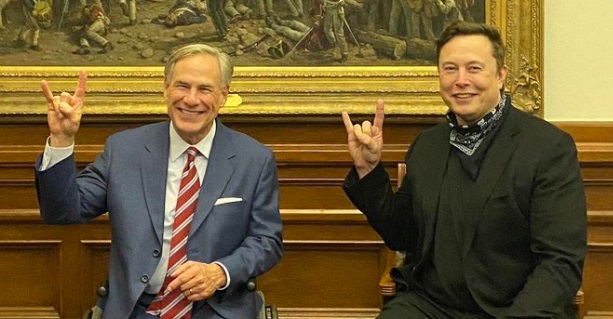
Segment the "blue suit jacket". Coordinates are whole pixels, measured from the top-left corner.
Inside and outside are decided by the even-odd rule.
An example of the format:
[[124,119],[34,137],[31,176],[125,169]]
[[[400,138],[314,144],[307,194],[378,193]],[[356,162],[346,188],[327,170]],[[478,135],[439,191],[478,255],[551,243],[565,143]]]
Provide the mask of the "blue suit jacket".
[[[72,156],[44,171],[36,170],[36,185],[42,218],[46,223],[59,224],[84,223],[108,211],[112,232],[109,271],[109,293],[103,317],[111,319],[128,318],[159,262],[159,253],[162,249],[162,240],[169,147],[169,122],[163,122],[117,133],[108,138],[103,153],[80,173],[76,173],[74,160]],[[218,313],[227,318],[255,318],[259,302],[255,293],[245,290],[245,283],[249,278],[261,275],[278,263],[282,255],[282,225],[278,205],[278,188],[275,158],[270,150],[250,137],[227,128],[217,119],[217,128],[187,245],[188,260],[210,263],[217,260],[226,267],[232,282],[227,289],[217,292],[207,300],[194,304],[193,318],[203,318],[199,311],[206,301]],[[242,197],[242,201],[214,205],[219,198]],[[40,156],[36,168],[40,167]]]

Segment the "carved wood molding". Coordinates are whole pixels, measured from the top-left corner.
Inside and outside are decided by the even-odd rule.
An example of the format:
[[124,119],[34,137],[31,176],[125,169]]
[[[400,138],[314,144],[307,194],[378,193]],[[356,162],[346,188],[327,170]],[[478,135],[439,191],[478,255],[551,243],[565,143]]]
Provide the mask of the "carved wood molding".
[[[363,225],[367,224],[365,217],[358,210],[352,209],[281,209],[281,213],[284,224],[290,225],[303,224],[308,224],[335,223],[349,225]],[[5,224],[30,223],[34,222],[43,224],[38,209],[0,209],[0,224]],[[588,221],[590,225],[599,226],[613,226],[613,211],[588,211]],[[105,240],[87,240],[82,243],[93,246],[105,245]],[[40,240],[35,243],[50,244],[57,244],[57,240]],[[108,223],[108,217],[104,215],[91,222],[98,220],[104,223]],[[32,244],[32,242],[24,242],[24,244]],[[5,241],[0,241],[1,245]],[[321,244],[326,244],[326,242],[321,242]]]
[[506,37],[505,42],[507,48],[506,63],[509,70],[506,86],[510,91],[513,97],[513,103],[518,107],[528,112],[543,116],[543,58],[543,3],[539,0],[526,1],[522,0],[515,0],[503,1],[493,0],[492,8],[498,8],[500,15],[493,14],[494,18],[506,19],[506,21],[492,21],[493,24],[500,25],[503,33]]
[[[267,146],[272,149],[278,162],[289,163],[304,163],[304,159],[308,159],[312,166],[316,163],[340,164],[350,167],[351,161],[345,144],[271,144]],[[43,151],[43,146],[4,145],[0,151],[0,170],[4,167],[28,169],[33,169],[34,159]],[[576,142],[577,146],[580,162],[601,163],[613,163],[613,143],[603,142]],[[103,145],[75,145],[75,157],[78,163],[91,163],[103,149]],[[409,144],[385,144],[383,158],[383,162],[398,162],[403,160]],[[5,183],[11,182],[19,184],[21,180],[12,180],[4,178]]]

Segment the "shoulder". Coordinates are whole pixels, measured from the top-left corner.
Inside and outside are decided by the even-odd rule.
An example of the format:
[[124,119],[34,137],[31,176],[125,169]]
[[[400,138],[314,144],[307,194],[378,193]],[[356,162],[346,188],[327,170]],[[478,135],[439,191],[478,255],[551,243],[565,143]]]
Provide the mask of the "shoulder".
[[434,140],[443,139],[448,140],[451,128],[447,122],[443,122],[436,125],[421,132],[416,139],[425,140]]
[[134,143],[136,142],[143,143],[143,141],[151,139],[157,139],[168,138],[169,121],[163,122],[148,124],[138,127],[124,130],[114,133],[107,139],[107,144],[108,142],[119,143]]
[[568,139],[572,140],[572,136],[546,120],[513,107],[511,110],[510,118],[512,116],[516,118],[516,122],[520,130],[522,135],[526,141],[549,143],[562,139],[568,140]]
[[501,129],[507,133],[511,132],[511,138],[518,144],[517,153],[526,155],[535,160],[541,160],[550,161],[551,158],[561,156],[562,154],[576,156],[577,148],[573,138],[570,134],[562,130],[551,123],[541,118],[518,109],[512,109],[507,119],[511,129]]
[[217,134],[216,138],[219,142],[227,145],[236,149],[242,153],[246,150],[250,151],[250,155],[265,155],[272,154],[272,152],[269,148],[259,141],[252,137],[246,134],[227,127],[220,122],[222,121],[217,121]]

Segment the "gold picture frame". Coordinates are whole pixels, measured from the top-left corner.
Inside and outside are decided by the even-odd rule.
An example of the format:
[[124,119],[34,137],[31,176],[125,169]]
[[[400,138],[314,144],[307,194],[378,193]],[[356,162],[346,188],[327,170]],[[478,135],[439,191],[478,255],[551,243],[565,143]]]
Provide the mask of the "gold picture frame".
[[[437,71],[435,66],[398,66],[266,67],[251,66],[236,68],[230,97],[221,114],[254,115],[314,115],[339,114],[343,109],[355,114],[372,114],[376,99],[382,98],[386,101],[386,114],[438,116],[445,113],[446,109],[439,96]],[[486,0],[486,22],[499,27],[507,45],[506,62],[509,72],[505,89],[513,95],[515,105],[525,110],[543,116],[542,92],[543,58],[542,36],[543,32],[543,3],[539,0]],[[162,98],[163,67],[93,67],[88,67],[87,111],[87,115],[161,115],[167,113]],[[46,115],[44,100],[40,94],[40,82],[43,78],[50,82],[53,90],[73,92],[80,67],[10,66],[0,66],[0,115],[17,116]]]

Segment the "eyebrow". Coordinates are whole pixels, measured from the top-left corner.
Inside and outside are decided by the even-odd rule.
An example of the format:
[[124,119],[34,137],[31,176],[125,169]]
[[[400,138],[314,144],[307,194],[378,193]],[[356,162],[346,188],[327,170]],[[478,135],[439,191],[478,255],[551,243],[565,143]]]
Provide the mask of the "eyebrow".
[[[205,83],[201,83],[196,86],[200,89],[203,88],[214,88],[214,85]],[[181,80],[176,80],[174,83],[174,85],[191,85],[189,82]]]
[[478,60],[471,60],[465,63],[459,63],[451,61],[442,61],[441,64],[442,66],[449,65],[471,65],[476,64],[481,65],[485,65],[486,63],[482,61]]
[[179,80],[174,80],[173,83],[173,85],[184,85],[188,84],[187,82]]

